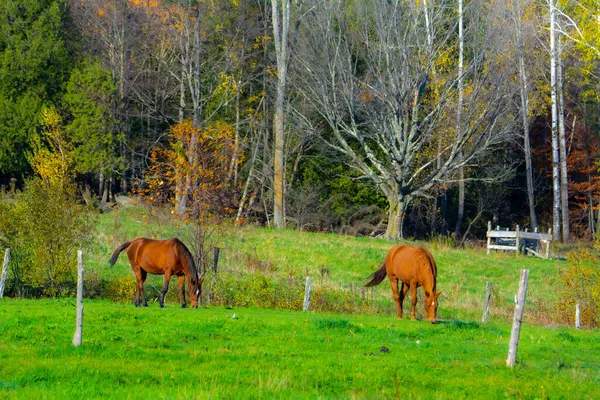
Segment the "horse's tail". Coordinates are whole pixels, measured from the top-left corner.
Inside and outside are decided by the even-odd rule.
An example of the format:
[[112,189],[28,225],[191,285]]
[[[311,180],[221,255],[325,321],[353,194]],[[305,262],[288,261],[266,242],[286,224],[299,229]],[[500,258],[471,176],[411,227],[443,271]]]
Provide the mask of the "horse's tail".
[[133,242],[129,241],[128,241],[117,248],[112,255],[109,261],[110,266],[114,266],[120,253],[124,250],[129,247],[129,245]]
[[387,275],[386,266],[385,261],[380,268],[372,275],[372,279],[366,285],[365,283],[365,287],[371,287],[375,286],[379,284],[384,280]]

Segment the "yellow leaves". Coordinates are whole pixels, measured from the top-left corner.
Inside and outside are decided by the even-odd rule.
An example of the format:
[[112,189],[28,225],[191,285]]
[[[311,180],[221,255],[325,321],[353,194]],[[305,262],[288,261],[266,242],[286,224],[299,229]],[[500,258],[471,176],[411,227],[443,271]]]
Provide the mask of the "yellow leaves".
[[35,137],[32,143],[33,153],[28,155],[28,159],[34,171],[45,181],[52,183],[63,184],[70,180],[72,172],[72,167],[74,163],[74,155],[73,146],[68,141],[62,129],[62,119],[59,113],[52,107],[43,109],[40,118],[40,123],[43,129],[41,137]]
[[[178,189],[186,188],[187,192],[191,197],[194,204],[201,210],[214,208],[216,203],[222,202],[223,198],[230,198],[235,188],[231,178],[232,171],[245,159],[235,140],[235,130],[233,126],[223,122],[216,122],[202,128],[195,128],[190,120],[171,126],[169,133],[169,147],[156,147],[151,153],[150,172],[146,179],[147,189],[140,193],[155,203],[164,203],[173,199],[174,195],[183,193],[174,193]],[[219,212],[228,213],[224,203]]]

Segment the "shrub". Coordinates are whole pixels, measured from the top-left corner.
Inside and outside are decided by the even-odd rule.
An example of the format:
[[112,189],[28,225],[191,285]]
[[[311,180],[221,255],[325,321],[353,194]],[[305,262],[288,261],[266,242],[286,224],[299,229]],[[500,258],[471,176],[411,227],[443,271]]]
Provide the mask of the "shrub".
[[581,326],[596,327],[600,321],[600,275],[599,260],[597,255],[592,250],[581,248],[576,251],[569,253],[566,267],[560,271],[560,285],[557,308],[560,322],[564,323],[573,324],[576,304],[580,305]]
[[0,211],[0,236],[5,245],[13,250],[14,258],[18,263],[18,270],[13,269],[13,279],[18,278],[21,284],[28,286],[40,295],[47,296],[58,296],[72,293],[75,288],[76,266],[77,260],[76,251],[85,245],[92,230],[92,218],[85,208],[76,201],[76,186],[71,183],[34,178],[26,183],[24,192],[3,193]]
[[111,280],[106,284],[106,288],[105,292],[107,297],[112,300],[118,302],[126,303],[131,302],[135,294],[136,282],[135,278],[130,275],[124,275],[119,277],[118,277]]

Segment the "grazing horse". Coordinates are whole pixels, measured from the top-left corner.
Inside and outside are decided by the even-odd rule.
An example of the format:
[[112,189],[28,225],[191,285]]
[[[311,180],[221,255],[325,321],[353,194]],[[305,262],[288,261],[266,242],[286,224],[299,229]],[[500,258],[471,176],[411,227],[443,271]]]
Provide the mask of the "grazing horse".
[[[436,292],[436,284],[437,268],[433,257],[429,251],[422,247],[415,247],[404,244],[399,244],[390,249],[381,268],[374,273],[371,281],[364,286],[369,287],[377,285],[383,281],[387,275],[391,283],[392,290],[396,305],[398,318],[402,320],[402,304],[409,287],[411,291],[412,304],[411,319],[415,320],[415,311],[417,300],[417,287],[422,286],[425,292],[425,308],[430,322],[435,324],[438,305],[437,299],[443,292]],[[398,289],[398,281],[402,282],[401,290]]]
[[192,307],[198,308],[198,299],[201,293],[201,287],[206,270],[199,276],[194,260],[189,250],[179,239],[155,240],[143,238],[139,238],[122,244],[115,250],[109,262],[112,267],[115,263],[120,253],[126,249],[128,258],[137,280],[135,299],[135,306],[140,307],[140,296],[143,301],[143,306],[148,307],[144,294],[144,282],[148,274],[164,275],[164,283],[159,307],[164,307],[164,301],[168,288],[171,275],[177,275],[180,289],[180,300],[182,307],[186,307],[184,283],[186,277],[188,281],[189,295]]

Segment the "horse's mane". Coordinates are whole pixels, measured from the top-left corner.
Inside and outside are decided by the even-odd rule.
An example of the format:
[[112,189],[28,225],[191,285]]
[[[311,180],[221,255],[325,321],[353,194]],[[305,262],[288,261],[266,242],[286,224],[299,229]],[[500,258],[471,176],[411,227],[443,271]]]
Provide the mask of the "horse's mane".
[[435,286],[437,274],[437,267],[434,259],[430,252],[426,248],[422,247],[418,247],[415,252],[415,258],[421,263],[425,265],[429,265],[432,275],[434,279],[434,292],[435,290]]
[[175,237],[173,240],[175,245],[179,249],[179,253],[184,259],[191,270],[191,279],[193,279],[193,283],[196,284],[198,277],[198,271],[196,267],[195,262],[191,253],[184,243]]

